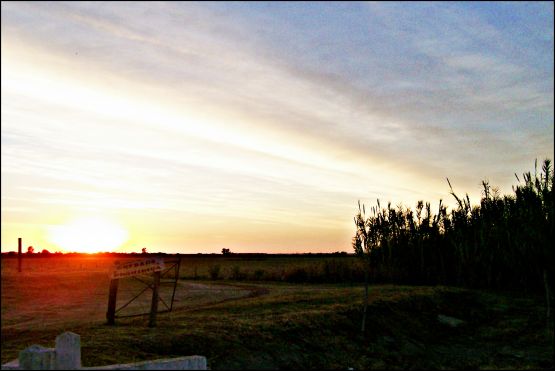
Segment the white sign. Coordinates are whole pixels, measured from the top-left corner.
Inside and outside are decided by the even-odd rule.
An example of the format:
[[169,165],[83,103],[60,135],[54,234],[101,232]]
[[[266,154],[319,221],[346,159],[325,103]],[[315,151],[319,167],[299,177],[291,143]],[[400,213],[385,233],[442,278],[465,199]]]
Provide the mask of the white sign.
[[139,275],[149,274],[155,272],[160,271],[164,269],[164,260],[161,258],[146,258],[148,259],[139,260],[128,262],[124,262],[116,263],[111,273],[111,279],[116,279],[134,276]]

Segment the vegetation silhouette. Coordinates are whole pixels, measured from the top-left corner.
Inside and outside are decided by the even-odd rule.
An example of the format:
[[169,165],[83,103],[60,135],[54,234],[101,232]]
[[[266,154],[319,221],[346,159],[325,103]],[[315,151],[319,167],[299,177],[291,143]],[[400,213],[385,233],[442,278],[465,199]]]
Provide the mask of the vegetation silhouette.
[[364,204],[354,219],[356,231],[352,244],[356,254],[363,259],[372,281],[382,281],[406,284],[433,285],[451,285],[472,288],[545,292],[548,323],[554,319],[551,309],[553,271],[555,266],[553,262],[553,170],[551,160],[545,159],[539,173],[536,159],[534,174],[528,172],[523,174],[523,183],[515,173],[519,184],[513,188],[514,194],[501,196],[496,188],[491,187],[488,181],[482,181],[483,190],[479,206],[471,206],[469,196],[459,197],[454,191],[448,178],[450,192],[457,202],[456,208],[449,212],[440,199],[437,214],[432,213],[430,203],[421,201],[417,203],[415,212],[402,206],[381,208],[379,200],[371,210],[371,215],[366,216]]
[[230,250],[229,248],[222,248],[222,254],[225,255],[229,255],[233,254]]

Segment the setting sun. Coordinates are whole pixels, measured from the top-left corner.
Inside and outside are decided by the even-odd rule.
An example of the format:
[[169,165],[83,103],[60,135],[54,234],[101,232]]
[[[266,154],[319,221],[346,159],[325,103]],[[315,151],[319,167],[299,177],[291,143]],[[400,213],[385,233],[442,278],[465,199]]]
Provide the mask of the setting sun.
[[128,234],[125,229],[113,222],[97,218],[81,218],[64,225],[56,226],[50,228],[50,241],[66,251],[91,253],[102,251],[113,251],[128,239]]

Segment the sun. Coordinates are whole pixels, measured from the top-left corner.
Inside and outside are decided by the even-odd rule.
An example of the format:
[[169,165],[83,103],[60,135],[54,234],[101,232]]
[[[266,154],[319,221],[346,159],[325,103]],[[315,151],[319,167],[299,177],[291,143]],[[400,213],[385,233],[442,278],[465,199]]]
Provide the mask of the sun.
[[64,225],[54,226],[49,229],[49,240],[67,252],[74,252],[91,253],[103,251],[113,251],[122,245],[128,239],[128,234],[126,230],[114,222],[99,218],[81,218]]

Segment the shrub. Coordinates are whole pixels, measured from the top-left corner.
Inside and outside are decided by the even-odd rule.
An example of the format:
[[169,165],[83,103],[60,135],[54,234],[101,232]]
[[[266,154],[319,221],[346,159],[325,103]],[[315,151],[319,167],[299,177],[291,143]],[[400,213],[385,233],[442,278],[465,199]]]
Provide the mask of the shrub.
[[305,268],[293,268],[289,270],[284,272],[283,279],[284,281],[289,282],[298,283],[302,283],[307,282],[309,276]]
[[220,269],[221,269],[220,265],[214,265],[209,268],[209,273],[212,280],[216,280],[219,279]]
[[262,280],[265,275],[265,270],[261,269],[258,269],[254,271],[253,275],[253,279],[257,281],[258,281]]
[[244,275],[241,271],[239,266],[237,265],[236,265],[232,267],[232,270],[230,278],[234,280],[240,280],[244,278]]

